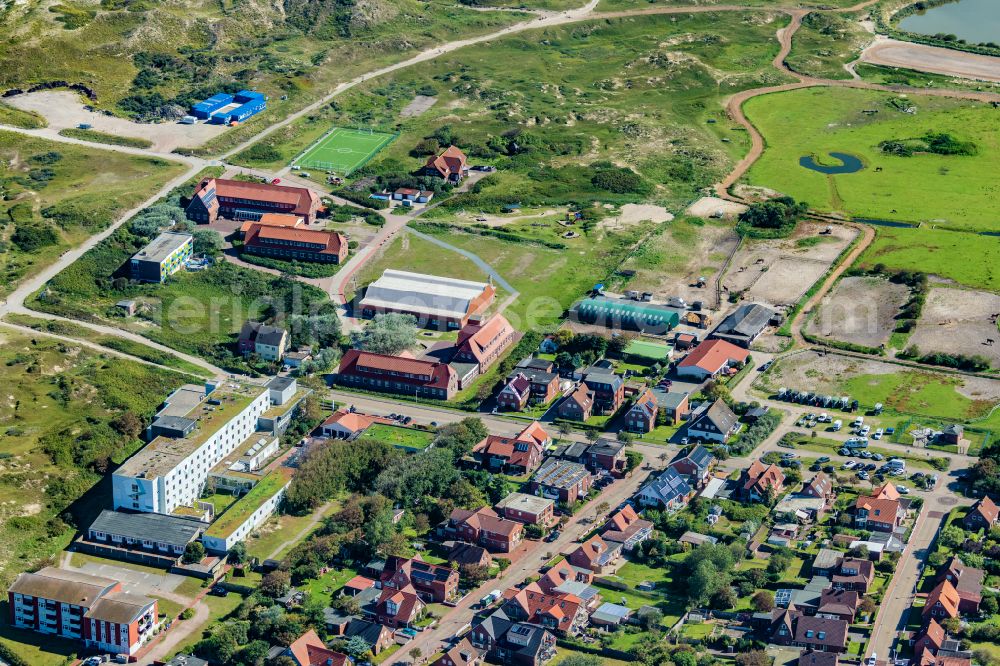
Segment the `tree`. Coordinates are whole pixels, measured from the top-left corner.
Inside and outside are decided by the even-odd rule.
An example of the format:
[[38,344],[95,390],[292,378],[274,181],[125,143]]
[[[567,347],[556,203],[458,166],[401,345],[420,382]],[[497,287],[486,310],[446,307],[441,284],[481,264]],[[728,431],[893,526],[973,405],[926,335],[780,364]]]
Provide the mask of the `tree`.
[[412,315],[396,313],[378,314],[363,330],[351,332],[351,347],[375,353],[395,356],[417,344],[417,319]]
[[[803,202],[796,202],[790,197],[784,196],[762,202],[753,203],[739,217],[738,230],[745,235],[755,235],[763,237],[781,237],[790,234],[798,222],[808,212],[808,205]],[[752,230],[758,230],[757,234]]]
[[422,655],[422,651],[419,648],[415,647],[408,651],[408,653],[414,662],[418,661]]
[[342,651],[356,660],[362,660],[366,658],[370,652],[370,645],[360,636],[356,635],[343,642],[341,646]]
[[289,572],[282,570],[275,570],[264,575],[261,581],[259,588],[260,592],[268,597],[275,598],[281,597],[287,593],[290,588],[290,576]]
[[131,412],[124,412],[111,422],[111,426],[122,435],[132,438],[138,437],[144,429],[144,422],[138,416]]
[[463,564],[460,568],[460,574],[463,579],[473,587],[477,587],[486,581],[490,579],[489,569],[487,566],[479,564]]
[[764,651],[758,650],[753,650],[737,654],[735,659],[737,666],[771,666],[771,660]]
[[766,612],[771,611],[774,607],[774,594],[765,590],[759,590],[751,597],[751,602],[754,608],[759,612]]
[[627,444],[632,442],[634,438],[632,434],[625,430],[619,430],[616,435],[617,441]]
[[877,605],[871,597],[865,595],[860,602],[858,608],[861,612],[867,615],[871,615],[877,609]]
[[601,436],[600,432],[596,429],[591,428],[586,431],[585,434],[587,440],[593,443],[598,441]]
[[197,541],[192,541],[187,544],[182,559],[183,563],[188,564],[193,564],[201,562],[205,556],[205,549],[202,543]]
[[245,542],[241,541],[235,544],[229,551],[229,561],[236,564],[241,564],[247,561],[247,554]]
[[610,508],[610,504],[606,501],[602,501],[596,507],[595,511],[598,516],[603,516],[608,512]]
[[991,616],[1000,612],[1000,604],[995,596],[985,596],[980,606],[980,610],[984,615]]
[[193,252],[196,254],[210,256],[214,257],[220,254],[222,246],[222,239],[218,232],[208,229],[200,229],[193,232]]
[[630,472],[637,468],[643,463],[643,455],[637,451],[628,450],[625,452],[626,462],[626,471]]

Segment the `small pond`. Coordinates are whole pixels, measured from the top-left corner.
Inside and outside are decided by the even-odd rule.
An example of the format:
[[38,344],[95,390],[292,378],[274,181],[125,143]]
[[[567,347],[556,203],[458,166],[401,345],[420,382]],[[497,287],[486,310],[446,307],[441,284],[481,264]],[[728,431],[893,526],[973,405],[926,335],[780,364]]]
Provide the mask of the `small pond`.
[[799,159],[799,165],[806,168],[828,175],[837,174],[846,174],[858,172],[863,169],[863,162],[856,156],[849,154],[837,152],[830,152],[829,156],[842,163],[838,165],[824,165],[817,162],[813,156],[804,156]]
[[957,0],[912,14],[900,20],[897,25],[900,30],[925,35],[950,34],[974,44],[991,42],[1000,43],[1000,3],[996,0]]

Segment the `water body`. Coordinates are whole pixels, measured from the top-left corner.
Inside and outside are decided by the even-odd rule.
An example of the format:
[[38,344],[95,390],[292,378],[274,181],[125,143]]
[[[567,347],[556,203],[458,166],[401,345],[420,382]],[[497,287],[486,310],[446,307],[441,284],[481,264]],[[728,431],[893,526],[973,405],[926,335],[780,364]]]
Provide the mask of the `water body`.
[[957,0],[904,17],[898,24],[900,30],[924,35],[945,34],[955,34],[958,38],[974,44],[990,42],[1000,43],[1000,3],[996,0]]
[[839,152],[830,152],[829,156],[842,163],[839,165],[833,165],[829,166],[820,164],[811,156],[804,156],[799,159],[799,165],[803,167],[829,175],[854,173],[863,169],[863,164],[860,158],[853,155]]

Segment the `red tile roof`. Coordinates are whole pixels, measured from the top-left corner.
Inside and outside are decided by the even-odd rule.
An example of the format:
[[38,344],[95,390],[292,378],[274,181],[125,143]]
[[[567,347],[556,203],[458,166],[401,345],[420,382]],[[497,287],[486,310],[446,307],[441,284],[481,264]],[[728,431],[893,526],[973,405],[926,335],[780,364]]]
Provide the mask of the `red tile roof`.
[[344,355],[338,370],[339,374],[358,375],[372,374],[392,376],[393,380],[407,383],[424,385],[436,388],[447,389],[455,371],[448,365],[440,362],[412,359],[373,353],[355,349],[350,349]]
[[273,240],[312,244],[320,247],[312,251],[320,254],[334,254],[339,255],[347,242],[345,237],[337,232],[317,230],[311,230],[288,227],[266,226],[253,224],[246,233],[245,246],[256,246],[267,245],[266,241]]
[[883,499],[871,496],[863,496],[857,498],[855,504],[855,509],[864,509],[868,511],[868,520],[882,523],[895,524],[900,505],[899,501],[895,499]]
[[346,655],[328,649],[314,630],[310,629],[288,647],[292,656],[299,666],[348,666],[350,662]]
[[203,180],[195,190],[194,196],[200,196],[202,192],[214,188],[218,197],[274,202],[293,205],[292,213],[310,215],[318,204],[318,196],[307,188],[279,185],[273,185],[216,178]]
[[240,230],[242,234],[246,234],[254,224],[259,224],[263,226],[291,227],[300,227],[303,221],[301,217],[295,215],[276,213],[266,213],[261,216],[259,220],[249,220],[243,223]]
[[456,347],[458,352],[469,354],[480,364],[484,363],[490,355],[497,353],[507,344],[513,340],[514,329],[505,317],[500,314],[496,314],[484,323],[478,324],[468,324],[460,330]]
[[749,354],[748,350],[739,347],[723,340],[714,339],[701,343],[679,363],[677,367],[696,367],[712,374],[716,373],[729,362],[745,362]]
[[461,150],[454,146],[451,146],[437,156],[433,156],[427,161],[426,167],[435,169],[442,177],[447,178],[454,174],[461,176],[467,162],[467,158]]
[[875,491],[871,496],[878,499],[893,500],[898,500],[901,496],[895,486],[890,482],[886,482]]
[[923,612],[925,616],[930,613],[939,601],[941,605],[940,608],[944,611],[947,616],[952,618],[959,617],[959,609],[960,597],[958,592],[952,584],[947,580],[943,580],[929,593],[926,602]]
[[971,511],[977,512],[982,516],[985,522],[989,525],[995,524],[1000,518],[1000,508],[992,500],[989,496],[985,496],[977,502]]
[[768,487],[773,487],[779,491],[783,486],[785,476],[778,465],[773,464],[767,465],[758,460],[754,460],[746,472],[747,478],[744,484],[744,490],[754,490],[760,494],[765,493]]
[[506,520],[500,517],[490,507],[483,507],[475,511],[460,509],[454,509],[449,518],[454,522],[460,524],[466,524],[475,529],[497,535],[502,535],[508,538],[512,538],[518,533],[523,531],[522,523],[511,520]]
[[530,586],[522,590],[515,590],[513,595],[508,598],[505,608],[514,605],[518,606],[526,621],[538,623],[545,617],[549,617],[553,619],[558,630],[565,631],[570,628],[583,603],[579,597],[571,594],[547,594]]

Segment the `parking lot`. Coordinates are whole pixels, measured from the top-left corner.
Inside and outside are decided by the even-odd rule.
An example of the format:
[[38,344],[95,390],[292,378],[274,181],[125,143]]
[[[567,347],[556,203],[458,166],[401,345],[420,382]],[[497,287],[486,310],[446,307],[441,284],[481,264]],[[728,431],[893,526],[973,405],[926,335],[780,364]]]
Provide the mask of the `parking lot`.
[[102,563],[88,562],[75,569],[84,573],[121,581],[124,591],[145,595],[158,595],[164,593],[172,593],[187,578],[181,575],[166,573],[161,574],[134,569],[129,567]]

